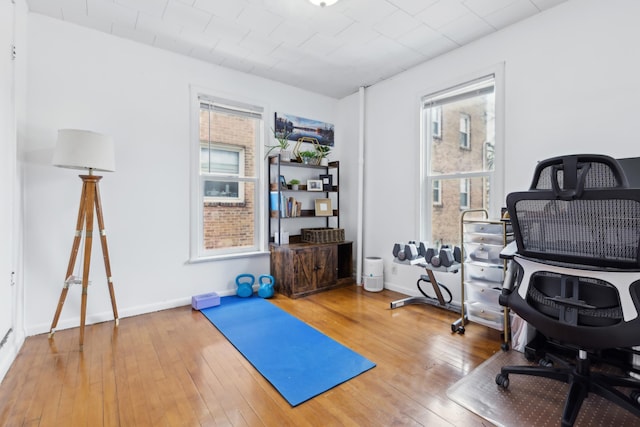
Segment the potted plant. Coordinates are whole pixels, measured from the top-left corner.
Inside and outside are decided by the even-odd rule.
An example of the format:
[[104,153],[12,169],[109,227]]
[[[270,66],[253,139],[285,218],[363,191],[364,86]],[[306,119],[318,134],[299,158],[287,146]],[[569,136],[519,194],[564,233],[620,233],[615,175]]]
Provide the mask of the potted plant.
[[316,152],[317,156],[320,160],[320,165],[325,166],[329,165],[328,164],[328,156],[330,153],[331,147],[327,145],[322,145],[317,144],[315,147]]
[[272,127],[271,129],[275,138],[279,143],[272,145],[265,145],[268,150],[265,155],[265,160],[274,149],[279,148],[280,157],[281,161],[290,161],[291,153],[288,149],[290,145],[288,138],[290,133],[283,132],[277,133]]
[[292,190],[297,190],[299,189],[298,186],[300,183],[300,181],[296,179],[292,179],[289,181],[289,185],[290,185]]
[[304,164],[316,164],[317,155],[317,151],[312,151],[306,150],[308,151],[303,151],[299,153],[300,157],[301,157]]

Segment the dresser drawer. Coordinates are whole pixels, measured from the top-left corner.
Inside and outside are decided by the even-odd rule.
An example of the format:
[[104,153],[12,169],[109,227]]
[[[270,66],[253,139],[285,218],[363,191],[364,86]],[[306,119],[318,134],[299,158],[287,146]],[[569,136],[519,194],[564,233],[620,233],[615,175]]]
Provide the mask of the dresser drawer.
[[502,264],[498,265],[492,265],[476,264],[467,262],[464,264],[465,280],[485,280],[485,281],[502,283],[504,276],[503,271]]
[[503,245],[503,238],[502,234],[498,234],[484,233],[479,232],[477,233],[464,233],[464,243],[478,243],[499,245]]
[[501,245],[478,243],[464,243],[465,251],[465,255],[469,260],[489,263],[494,264],[502,264],[503,262],[500,258],[500,252],[505,248]]
[[[481,233],[494,234],[500,236],[503,234],[504,225],[499,223],[491,223],[476,222],[472,223],[464,223],[464,233]],[[512,228],[511,224],[506,224],[506,234],[512,233]]]
[[501,284],[496,282],[486,282],[469,281],[465,282],[466,288],[466,300],[470,302],[479,302],[483,304],[488,304],[494,306],[499,306],[498,299],[501,292]]
[[500,307],[494,307],[478,302],[467,302],[465,304],[467,316],[470,321],[484,325],[501,331],[504,330],[504,310]]

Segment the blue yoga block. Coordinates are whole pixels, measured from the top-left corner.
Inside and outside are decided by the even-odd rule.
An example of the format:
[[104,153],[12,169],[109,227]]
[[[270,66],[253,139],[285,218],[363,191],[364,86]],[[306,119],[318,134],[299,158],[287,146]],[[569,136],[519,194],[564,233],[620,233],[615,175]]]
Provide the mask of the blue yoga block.
[[202,309],[220,305],[220,297],[216,292],[209,293],[200,295],[192,296],[192,305],[193,309],[200,310]]

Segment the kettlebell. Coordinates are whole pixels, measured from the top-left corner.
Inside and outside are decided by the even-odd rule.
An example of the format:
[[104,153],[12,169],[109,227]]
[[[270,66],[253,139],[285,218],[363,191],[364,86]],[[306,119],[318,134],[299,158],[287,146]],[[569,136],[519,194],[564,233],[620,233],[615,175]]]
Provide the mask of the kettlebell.
[[245,298],[252,296],[253,292],[253,285],[255,281],[255,277],[251,274],[241,274],[236,277],[237,292],[236,290],[237,296]]
[[275,279],[270,275],[264,274],[259,276],[258,282],[259,282],[258,296],[266,299],[271,298],[274,294],[274,289]]

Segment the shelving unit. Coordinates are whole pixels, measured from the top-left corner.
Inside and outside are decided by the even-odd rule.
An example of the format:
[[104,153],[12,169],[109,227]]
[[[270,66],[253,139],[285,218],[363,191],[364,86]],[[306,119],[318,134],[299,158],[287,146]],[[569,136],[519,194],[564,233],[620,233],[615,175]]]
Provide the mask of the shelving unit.
[[[273,236],[274,232],[279,235],[283,228],[283,222],[289,223],[301,218],[316,218],[318,227],[330,227],[339,228],[340,224],[339,213],[339,161],[328,162],[328,166],[312,165],[294,162],[282,162],[279,155],[269,156],[268,173],[270,186],[269,193],[269,207],[270,217],[268,221],[268,233],[270,241],[280,245],[280,240],[276,243]],[[302,185],[306,184],[307,179],[319,179],[319,175],[331,175],[332,179],[331,191],[292,190],[278,185],[276,189],[271,189],[272,184],[279,184],[279,177],[284,175],[287,180],[294,178],[298,179],[302,178]],[[283,200],[289,197],[301,198],[302,208],[297,216],[284,216],[280,206]],[[331,215],[316,216],[314,201],[318,198],[324,198],[331,199],[332,209]],[[276,193],[278,206],[273,206],[272,193]],[[294,235],[292,242],[300,241]]]
[[[354,283],[352,276],[353,265],[352,256],[352,242],[346,241],[319,243],[302,242],[301,228],[340,228],[339,209],[339,172],[340,166],[338,161],[329,162],[327,166],[315,165],[293,162],[282,162],[279,155],[269,157],[268,168],[269,184],[269,209],[268,228],[271,258],[270,265],[271,275],[275,278],[277,291],[291,298],[296,298]],[[296,178],[306,185],[307,180],[319,180],[319,175],[331,175],[331,187],[320,191],[309,191],[305,189],[293,190],[279,185],[280,179],[284,174],[286,181]],[[300,200],[301,206],[297,216],[289,216],[280,207],[290,196]],[[331,199],[331,211],[326,215],[316,215],[315,203],[316,199]],[[283,238],[274,239],[274,235],[281,236],[285,223],[290,234],[288,244],[283,244]],[[276,184],[276,189],[271,187]]]
[[[506,260],[500,259],[500,252],[513,238],[510,222],[505,220],[488,220],[488,213],[484,208],[464,211],[461,216],[462,257],[461,270],[461,318],[458,326],[459,332],[464,332],[465,319],[503,332],[504,341],[501,347],[506,351],[509,347],[510,317],[508,308],[500,306],[498,301],[506,271]],[[469,219],[469,215],[481,213],[482,219]]]

